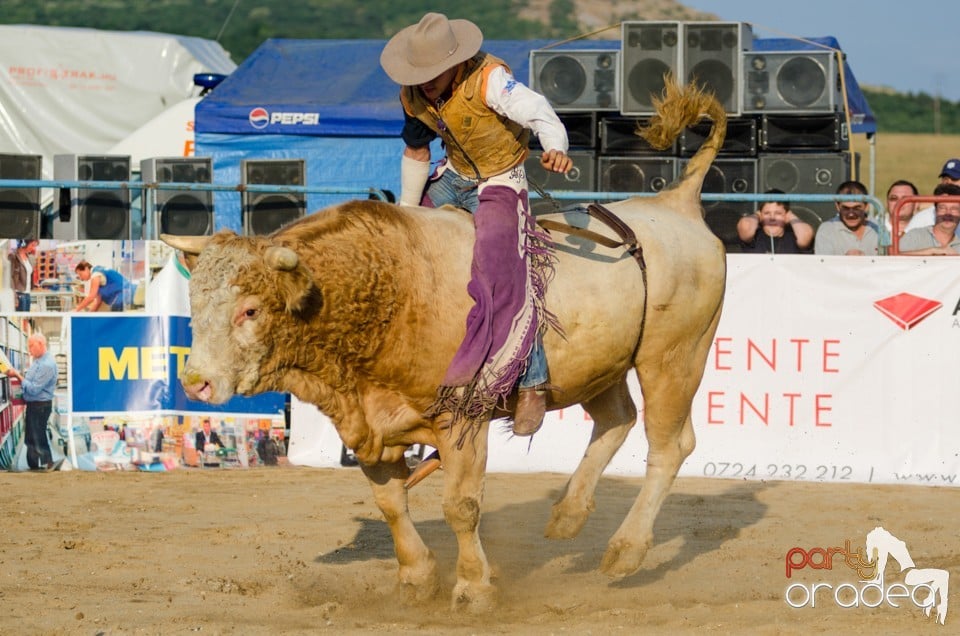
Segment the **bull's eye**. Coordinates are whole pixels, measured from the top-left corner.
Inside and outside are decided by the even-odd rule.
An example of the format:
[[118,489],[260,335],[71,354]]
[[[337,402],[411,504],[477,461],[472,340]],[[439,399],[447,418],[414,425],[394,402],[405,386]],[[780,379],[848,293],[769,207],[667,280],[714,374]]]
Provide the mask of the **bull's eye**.
[[250,319],[255,318],[258,314],[258,309],[254,308],[250,308],[244,311],[244,313],[245,317]]

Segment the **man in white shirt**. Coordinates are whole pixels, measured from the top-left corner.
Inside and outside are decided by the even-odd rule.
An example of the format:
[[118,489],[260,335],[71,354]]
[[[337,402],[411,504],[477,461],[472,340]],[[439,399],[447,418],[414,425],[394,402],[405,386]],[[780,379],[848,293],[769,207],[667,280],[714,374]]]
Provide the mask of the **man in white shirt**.
[[[906,232],[916,228],[933,226],[936,221],[936,215],[935,206],[931,205],[915,212],[906,228]],[[939,175],[939,184],[949,184],[960,185],[960,158],[952,158],[945,163]]]

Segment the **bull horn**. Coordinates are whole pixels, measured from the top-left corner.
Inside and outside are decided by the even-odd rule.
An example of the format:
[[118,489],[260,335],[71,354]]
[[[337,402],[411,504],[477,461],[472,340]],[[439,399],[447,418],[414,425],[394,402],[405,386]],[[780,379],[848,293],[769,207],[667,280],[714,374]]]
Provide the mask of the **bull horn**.
[[272,246],[267,249],[264,256],[266,264],[273,269],[283,271],[291,271],[297,267],[299,260],[297,253],[288,247],[280,246]]
[[185,236],[160,233],[160,239],[166,244],[187,254],[198,255],[206,246],[212,237],[210,236]]

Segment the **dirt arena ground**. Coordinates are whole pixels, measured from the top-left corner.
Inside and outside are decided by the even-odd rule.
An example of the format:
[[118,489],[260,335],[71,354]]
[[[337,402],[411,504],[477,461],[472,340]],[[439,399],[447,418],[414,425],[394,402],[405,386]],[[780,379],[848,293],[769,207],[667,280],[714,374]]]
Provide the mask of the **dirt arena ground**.
[[[608,477],[597,488],[597,509],[578,538],[558,543],[541,537],[549,509],[567,477],[559,474],[489,475],[481,531],[500,592],[499,610],[479,617],[451,613],[448,599],[454,576],[455,542],[440,513],[440,472],[411,491],[411,511],[423,536],[436,553],[444,579],[444,596],[422,607],[403,606],[393,594],[397,574],[390,537],[360,470],[282,467],[244,470],[180,470],[167,473],[0,473],[0,500],[5,515],[0,541],[0,634],[310,634],[314,633],[521,634],[747,633],[756,634],[949,634],[960,624],[960,489],[692,479],[678,479],[655,526],[655,543],[640,573],[615,582],[595,571],[608,540],[629,508],[644,480]],[[792,547],[864,546],[865,534],[880,524],[905,542],[918,567],[949,569],[953,575],[950,610],[942,627],[914,606],[842,609],[827,592],[815,607],[791,608],[783,598],[789,582],[857,583],[856,573],[834,560],[832,570],[799,570],[786,580],[784,556]],[[888,578],[900,568],[888,566]]]

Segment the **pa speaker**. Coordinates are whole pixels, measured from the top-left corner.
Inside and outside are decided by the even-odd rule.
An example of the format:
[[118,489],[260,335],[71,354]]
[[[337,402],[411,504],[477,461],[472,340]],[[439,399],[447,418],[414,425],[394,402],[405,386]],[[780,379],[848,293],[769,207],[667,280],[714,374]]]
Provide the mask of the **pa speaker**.
[[654,193],[662,191],[676,179],[677,173],[677,160],[673,158],[651,157],[599,157],[598,164],[600,190],[606,192],[637,192]]
[[[729,156],[752,157],[757,155],[758,149],[758,130],[756,118],[730,118],[727,122],[727,129],[725,139],[719,151],[719,156]],[[711,122],[702,122],[682,130],[678,144],[681,156],[688,157],[693,156],[702,146],[710,134],[713,126]]]
[[[565,127],[570,148],[575,149],[589,149],[596,148],[598,135],[597,116],[596,112],[577,112],[575,113],[558,113],[559,118]],[[543,149],[536,135],[531,135],[529,145],[531,149]]]
[[535,50],[530,52],[530,84],[533,89],[545,96],[556,112],[618,110],[620,97],[619,78],[619,51],[585,50]]
[[[154,222],[153,226],[161,233],[174,235],[199,236],[213,234],[213,195],[212,191],[157,189],[155,197]],[[146,183],[212,183],[212,160],[208,157],[169,157],[165,158],[149,158],[141,161],[141,180]]]
[[[80,188],[70,190],[69,206],[61,204],[60,217],[53,224],[53,238],[64,240],[128,240],[141,237],[131,237],[130,208],[130,191],[127,187],[106,189]],[[108,155],[68,155],[54,155],[54,180],[98,182],[129,182],[131,177],[130,156]]]
[[[705,177],[701,192],[705,194],[757,194],[758,164],[756,159],[740,159],[727,158],[714,160]],[[728,248],[740,245],[736,230],[736,224],[740,217],[754,211],[757,205],[753,202],[732,200],[728,201],[704,201],[705,220],[715,235],[723,241]],[[681,160],[681,170],[686,168],[690,160]]]
[[[532,156],[525,161],[524,166],[528,181],[531,185],[531,191],[534,185],[550,193],[554,191],[570,191],[593,192],[597,191],[596,166],[596,160],[593,152],[584,150],[571,150],[568,154],[573,162],[573,168],[566,173],[547,172],[540,164],[538,158]],[[549,199],[538,198],[530,200],[531,212],[536,215],[557,212],[557,205],[562,208],[595,200],[590,198],[573,200],[567,199],[556,199],[556,205]]]
[[842,102],[840,80],[835,56],[832,51],[804,51],[800,52],[772,51],[763,52],[751,51],[743,54],[743,71],[745,78],[743,85],[743,112],[754,113],[787,113],[798,114],[832,112],[839,110]]
[[[40,239],[40,188],[36,188],[0,188],[0,238],[13,239]],[[0,154],[0,180],[42,180],[42,157],[34,155]]]
[[[760,191],[764,192],[770,189],[778,189],[788,194],[835,194],[837,187],[845,181],[858,178],[859,170],[859,153],[852,158],[850,153],[798,154],[764,154],[760,156],[759,167]],[[836,209],[833,202],[805,202],[791,201],[791,208],[797,215],[816,229],[821,222],[836,215]]]
[[664,75],[671,72],[680,82],[680,54],[681,22],[672,22],[623,21],[621,28],[621,113],[625,115],[652,116],[655,112],[652,99],[661,97],[664,87]]
[[[269,234],[283,226],[304,216],[306,204],[305,194],[301,193],[272,193],[243,191],[243,217],[244,231],[246,235],[256,235]],[[288,186],[303,186],[305,182],[305,162],[301,159],[242,160],[242,184],[246,184]]]
[[752,48],[752,29],[749,24],[741,22],[730,23],[716,22],[687,22],[683,24],[682,75],[685,84],[695,83],[715,95],[728,114],[739,114],[741,110],[742,60],[743,51]]
[[840,113],[824,113],[826,114],[792,115],[780,115],[770,114],[761,116],[760,148],[764,151],[806,150],[833,151],[846,150],[849,146],[849,138],[845,121]]
[[600,146],[601,154],[614,156],[619,155],[674,155],[676,148],[676,141],[669,147],[662,150],[656,149],[641,137],[636,134],[638,127],[646,125],[648,120],[629,117],[603,117],[600,122]]

